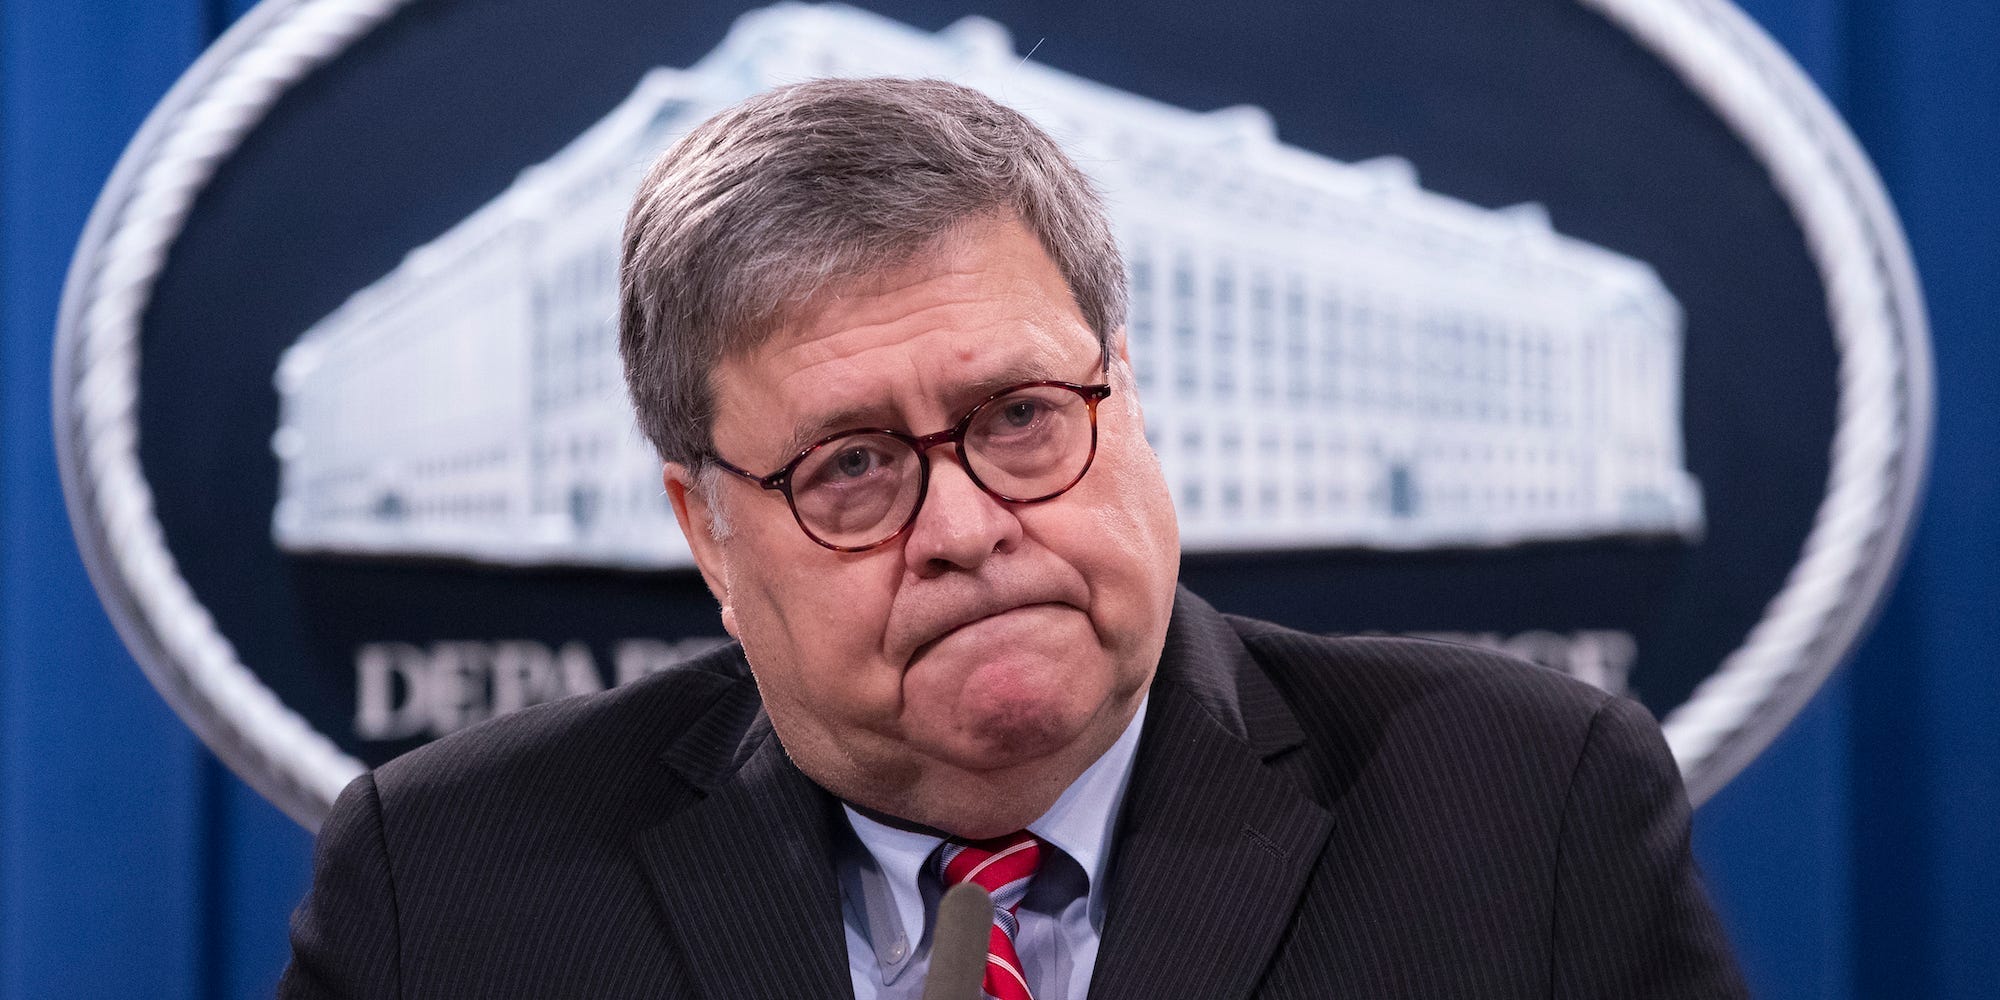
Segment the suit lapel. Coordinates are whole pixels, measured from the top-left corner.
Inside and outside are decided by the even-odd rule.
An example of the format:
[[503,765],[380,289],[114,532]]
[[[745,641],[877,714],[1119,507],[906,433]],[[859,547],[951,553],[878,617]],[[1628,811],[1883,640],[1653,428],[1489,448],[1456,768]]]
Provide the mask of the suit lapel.
[[851,997],[837,883],[830,853],[833,835],[828,797],[788,761],[766,718],[758,717],[737,755],[742,767],[718,777],[706,797],[635,837],[635,847],[669,918],[669,934],[678,939],[688,959],[692,979],[710,997]]
[[1278,945],[1333,824],[1327,812],[1268,766],[1303,740],[1298,725],[1226,622],[1207,605],[1182,590],[1153,692],[1139,754],[1121,813],[1107,892],[1106,924],[1089,995],[1094,1000],[1172,996],[1232,998],[1249,996]]

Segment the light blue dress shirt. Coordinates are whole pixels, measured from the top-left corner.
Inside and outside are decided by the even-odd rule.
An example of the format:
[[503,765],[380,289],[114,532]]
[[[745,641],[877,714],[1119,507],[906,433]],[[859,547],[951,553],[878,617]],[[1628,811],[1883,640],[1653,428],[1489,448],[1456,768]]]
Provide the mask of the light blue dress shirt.
[[[1018,911],[1020,926],[1016,944],[1035,1000],[1083,1000],[1088,990],[1104,920],[1103,880],[1109,865],[1114,828],[1131,770],[1147,706],[1144,701],[1118,740],[1060,796],[1053,806],[1027,828],[1047,845],[1039,871]],[[846,944],[856,1000],[919,1000],[928,967],[931,928],[942,889],[934,873],[924,872],[925,864],[942,842],[942,837],[890,827],[843,805],[855,838],[837,851]]]

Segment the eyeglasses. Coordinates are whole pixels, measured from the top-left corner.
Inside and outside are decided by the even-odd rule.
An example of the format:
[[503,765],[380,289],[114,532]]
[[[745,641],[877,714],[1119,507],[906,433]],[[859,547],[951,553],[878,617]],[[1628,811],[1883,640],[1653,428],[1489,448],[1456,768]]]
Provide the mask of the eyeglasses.
[[883,545],[906,532],[914,522],[927,494],[930,449],[949,443],[956,447],[960,463],[973,483],[992,497],[1010,503],[1036,503],[1056,498],[1081,480],[1095,456],[1097,404],[1111,394],[1110,385],[1082,385],[1058,381],[1033,381],[1003,389],[974,406],[950,429],[919,437],[876,427],[844,431],[811,444],[778,471],[760,477],[712,455],[719,468],[784,495],[801,529],[819,545],[848,553]]

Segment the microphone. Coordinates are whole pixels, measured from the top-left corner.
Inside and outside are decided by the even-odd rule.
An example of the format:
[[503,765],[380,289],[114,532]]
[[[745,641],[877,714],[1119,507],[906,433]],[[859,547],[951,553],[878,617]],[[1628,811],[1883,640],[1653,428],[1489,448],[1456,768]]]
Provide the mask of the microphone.
[[987,891],[969,881],[950,888],[941,899],[931,947],[929,968],[921,1000],[977,1000],[981,997],[994,916],[993,902]]

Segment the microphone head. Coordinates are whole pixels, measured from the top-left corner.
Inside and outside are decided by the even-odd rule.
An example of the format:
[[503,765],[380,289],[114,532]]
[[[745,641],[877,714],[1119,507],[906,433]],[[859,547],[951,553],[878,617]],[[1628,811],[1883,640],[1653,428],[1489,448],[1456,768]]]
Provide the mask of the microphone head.
[[991,896],[980,886],[966,882],[950,888],[942,897],[932,938],[929,967],[921,1000],[977,1000],[981,997],[994,914]]

